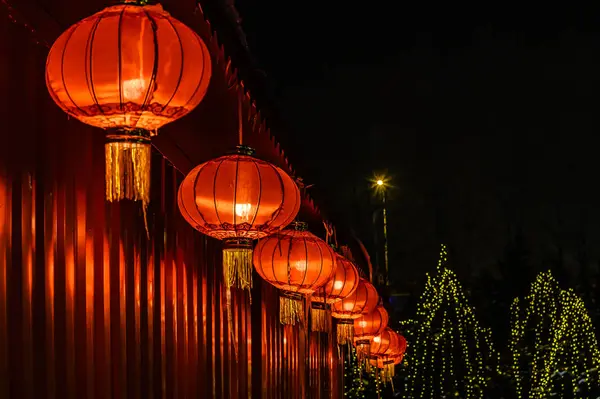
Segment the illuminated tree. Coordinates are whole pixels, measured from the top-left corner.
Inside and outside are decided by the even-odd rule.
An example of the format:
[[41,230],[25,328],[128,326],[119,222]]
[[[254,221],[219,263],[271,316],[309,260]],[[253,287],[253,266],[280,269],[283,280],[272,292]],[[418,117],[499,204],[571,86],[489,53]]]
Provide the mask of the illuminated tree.
[[511,333],[510,348],[512,361],[511,370],[518,398],[597,398],[600,394],[600,384],[598,376],[598,368],[600,364],[600,353],[591,320],[582,300],[571,290],[562,290],[550,272],[540,273],[532,284],[529,295],[521,300],[515,298],[511,311]]
[[446,247],[442,245],[437,271],[433,277],[428,274],[425,290],[418,305],[413,336],[409,338],[409,345],[407,353],[408,365],[407,391],[405,398],[482,398],[486,389],[488,380],[495,368],[497,357],[492,345],[490,331],[479,326],[472,308],[468,302],[454,272],[445,268],[447,257]]

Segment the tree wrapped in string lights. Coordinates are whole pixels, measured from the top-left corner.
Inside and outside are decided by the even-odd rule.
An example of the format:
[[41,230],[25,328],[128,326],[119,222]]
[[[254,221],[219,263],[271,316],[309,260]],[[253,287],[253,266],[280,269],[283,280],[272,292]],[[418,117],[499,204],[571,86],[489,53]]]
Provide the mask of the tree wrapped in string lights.
[[454,272],[444,268],[447,261],[447,248],[442,244],[437,271],[434,276],[428,275],[425,290],[418,305],[414,333],[410,338],[411,344],[407,350],[408,366],[407,392],[405,398],[482,398],[486,390],[487,380],[493,370],[497,357],[492,345],[490,331],[479,326],[472,308],[466,298]]
[[537,399],[553,397],[564,398],[595,398],[600,396],[600,381],[598,375],[600,364],[600,353],[591,320],[583,302],[572,290],[562,290],[550,271],[539,274],[532,284],[529,295],[522,299],[515,298],[511,310],[511,336],[509,345],[512,362],[510,372],[514,380],[517,397]]

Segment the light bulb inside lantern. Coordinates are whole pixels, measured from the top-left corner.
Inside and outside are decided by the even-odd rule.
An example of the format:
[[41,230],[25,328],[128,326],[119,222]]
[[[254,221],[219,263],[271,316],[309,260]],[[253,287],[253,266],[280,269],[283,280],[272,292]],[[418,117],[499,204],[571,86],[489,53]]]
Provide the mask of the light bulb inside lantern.
[[363,320],[364,321],[360,321],[359,324],[361,328],[365,328],[367,326],[367,322]]
[[144,78],[135,78],[133,79],[124,80],[122,84],[122,92],[125,102],[132,101],[137,101],[141,99],[145,96],[147,89],[147,84]]
[[334,281],[333,288],[336,290],[341,290],[343,287],[345,282],[337,280],[339,281]]
[[301,272],[305,272],[307,268],[307,266],[306,261],[297,261],[295,262],[294,262],[293,266],[297,271]]
[[251,211],[252,205],[248,203],[238,203],[240,204],[235,204],[235,210],[236,216],[240,218],[245,221],[248,221]]
[[381,339],[379,336],[377,336],[373,338],[373,341],[376,343],[380,343]]
[[353,310],[354,306],[353,303],[349,302],[347,302],[343,304],[343,306],[344,310],[349,311]]

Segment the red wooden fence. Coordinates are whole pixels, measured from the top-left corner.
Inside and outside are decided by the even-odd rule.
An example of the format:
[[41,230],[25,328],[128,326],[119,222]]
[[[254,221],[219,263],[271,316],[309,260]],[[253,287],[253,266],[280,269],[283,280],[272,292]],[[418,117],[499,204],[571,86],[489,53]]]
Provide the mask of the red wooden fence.
[[[340,398],[337,350],[328,336],[307,332],[300,327],[286,328],[279,324],[277,292],[256,277],[251,300],[244,292],[233,295],[234,335],[229,332],[222,286],[220,243],[196,232],[180,217],[175,198],[182,175],[159,154],[154,153],[152,179],[152,202],[148,210],[148,238],[140,205],[128,202],[113,204],[104,202],[104,133],[68,119],[50,100],[44,84],[44,64],[48,49],[33,42],[26,27],[9,22],[6,8],[0,8],[0,244],[0,398],[315,398]],[[202,125],[192,118],[194,126],[179,124],[179,128],[202,130]],[[223,98],[213,92],[207,99]]]

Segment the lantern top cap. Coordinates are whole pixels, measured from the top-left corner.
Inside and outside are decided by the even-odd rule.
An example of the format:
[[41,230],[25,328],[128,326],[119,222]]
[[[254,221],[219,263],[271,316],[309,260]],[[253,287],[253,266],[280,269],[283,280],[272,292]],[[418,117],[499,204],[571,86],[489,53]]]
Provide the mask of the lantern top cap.
[[292,221],[292,225],[295,231],[307,231],[308,229],[308,225],[306,222],[298,221],[294,221],[293,223]]
[[248,146],[242,145],[237,145],[233,151],[229,154],[236,154],[241,155],[254,156],[256,151],[252,148]]
[[[119,3],[130,5],[146,6],[151,4],[151,0],[121,0],[121,2]],[[159,6],[161,5],[159,4],[158,4]]]

